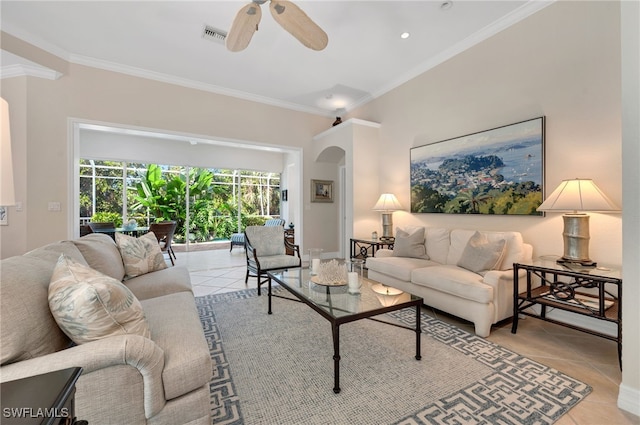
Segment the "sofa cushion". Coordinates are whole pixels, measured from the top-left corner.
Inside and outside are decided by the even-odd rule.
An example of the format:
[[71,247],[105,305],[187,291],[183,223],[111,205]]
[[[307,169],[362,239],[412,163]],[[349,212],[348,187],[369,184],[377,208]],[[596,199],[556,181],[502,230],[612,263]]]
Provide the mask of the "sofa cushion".
[[151,330],[153,340],[165,353],[165,364],[162,374],[165,396],[167,400],[183,395],[208,383],[211,377],[212,369],[209,349],[196,308],[193,295],[187,291],[141,301]]
[[116,243],[121,254],[125,270],[125,280],[151,272],[168,268],[157,239],[153,232],[149,232],[138,238],[119,233],[115,234]]
[[292,267],[297,267],[301,265],[300,260],[297,256],[282,254],[284,255],[274,255],[266,257],[259,257],[260,267],[262,270],[266,270],[283,268]]
[[129,289],[120,282],[89,267],[76,262],[68,257],[61,255],[52,275],[48,293],[48,300],[50,309],[56,321],[60,327],[76,344],[80,344],[116,335],[131,334],[136,334],[149,338],[150,332],[140,303]]
[[404,257],[368,257],[366,261],[367,268],[386,275],[392,276],[399,280],[410,281],[411,279],[411,274],[414,269],[427,267],[436,265],[438,264],[430,260]]
[[[513,269],[513,264],[524,261],[527,258],[525,245],[522,236],[519,232],[500,232],[502,237],[505,239],[506,243],[505,250],[505,254],[502,260],[499,270],[509,270]],[[499,236],[496,234],[492,235],[490,234],[486,234],[491,242],[493,236]]]
[[125,271],[121,255],[113,239],[106,234],[92,233],[72,241],[82,254],[88,265],[92,268],[117,280],[121,281],[124,279]]
[[[430,288],[462,298],[485,304],[493,301],[493,288],[483,283],[482,278],[479,274],[470,271],[453,265],[439,265],[433,267],[414,269],[411,275],[411,279],[412,283]],[[429,304],[428,298],[425,298],[425,303]]]
[[490,242],[487,237],[479,232],[475,232],[468,242],[457,265],[473,272],[482,274],[484,272],[498,269],[501,264],[505,250],[506,241],[503,239]]
[[429,259],[426,252],[425,239],[425,229],[422,227],[417,227],[406,231],[400,228],[397,228],[393,251],[393,256],[425,259]]
[[442,228],[426,227],[425,238],[426,251],[429,258],[437,263],[445,264],[448,256],[450,243],[450,229]]
[[0,361],[2,365],[29,359],[56,352],[68,347],[72,343],[58,326],[48,307],[48,288],[55,262],[23,255],[2,260],[0,267],[2,272],[0,288],[0,321],[2,328],[0,335]]
[[27,257],[41,258],[55,265],[57,262],[61,254],[65,255],[84,265],[88,265],[81,252],[72,241],[59,241],[61,242],[52,243],[23,254]]
[[[486,236],[489,242],[493,242],[499,240],[506,240],[505,254],[502,261],[498,268],[500,270],[507,270],[512,269],[514,262],[523,261],[525,250],[521,234],[518,232],[505,232],[481,231],[480,233]],[[455,229],[450,232],[451,245],[450,243],[449,253],[447,257],[446,264],[457,265],[469,240],[474,234],[476,230]]]

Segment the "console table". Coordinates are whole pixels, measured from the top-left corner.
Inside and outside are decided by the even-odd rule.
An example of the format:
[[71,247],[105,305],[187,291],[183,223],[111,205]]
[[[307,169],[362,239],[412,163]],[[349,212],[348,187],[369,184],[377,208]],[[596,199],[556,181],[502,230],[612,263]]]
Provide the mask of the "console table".
[[[622,281],[619,268],[568,266],[558,264],[554,261],[541,259],[529,264],[514,264],[514,308],[512,333],[516,334],[519,314],[536,318],[584,332],[617,342],[619,364],[621,368],[622,336],[622,311],[621,307],[622,293]],[[547,317],[547,308],[553,308],[613,323],[617,326],[617,335],[614,336],[590,329],[563,322]],[[526,288],[525,292],[519,292],[520,270],[525,270]],[[528,308],[539,305],[539,314]]]
[[82,372],[82,368],[75,367],[2,383],[1,388],[2,396],[1,403],[3,424],[37,424],[56,425],[87,424],[87,421],[78,421],[75,417],[75,385]]
[[392,249],[394,245],[394,241],[382,241],[378,239],[374,240],[370,239],[364,239],[350,238],[350,258],[355,258],[365,260],[369,257],[373,257],[376,251],[383,248]]

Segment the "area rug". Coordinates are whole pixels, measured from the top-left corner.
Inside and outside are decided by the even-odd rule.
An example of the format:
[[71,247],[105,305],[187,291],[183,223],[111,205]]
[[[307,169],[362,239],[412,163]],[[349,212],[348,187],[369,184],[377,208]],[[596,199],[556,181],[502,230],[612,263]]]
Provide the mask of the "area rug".
[[[255,288],[226,294],[197,297],[196,301],[214,365],[211,393],[213,424],[293,424],[352,424],[359,425],[402,424],[552,424],[592,391],[588,385],[557,371],[432,317],[422,313],[422,361],[415,360],[415,333],[366,319],[340,326],[340,394],[333,393],[333,349],[330,323],[303,303],[273,298],[273,315],[267,315],[267,296],[258,297]],[[413,326],[415,309],[406,309],[384,315],[385,320]]]

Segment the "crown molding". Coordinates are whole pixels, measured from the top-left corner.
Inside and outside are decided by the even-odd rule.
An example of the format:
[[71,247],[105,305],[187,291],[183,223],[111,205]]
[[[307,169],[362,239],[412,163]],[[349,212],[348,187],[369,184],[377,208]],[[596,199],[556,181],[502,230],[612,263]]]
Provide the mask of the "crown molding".
[[[448,60],[480,43],[485,40],[543,9],[556,2],[558,0],[530,0],[526,3],[498,20],[483,28],[449,48],[429,59],[397,79],[388,83],[372,94],[372,98],[375,99]],[[363,99],[357,104],[353,106],[349,109],[353,109],[366,103],[372,99]]]
[[13,65],[5,66],[0,68],[0,79],[16,77],[28,76],[51,80],[58,80],[63,74],[54,70],[47,68],[37,66],[22,64],[15,64]]
[[69,60],[71,63],[129,75],[152,80],[199,90],[218,94],[278,107],[302,112],[331,117],[334,112],[316,108],[306,107],[296,104],[265,97],[252,94],[245,92],[183,78],[135,67],[130,66],[80,55],[71,55]]

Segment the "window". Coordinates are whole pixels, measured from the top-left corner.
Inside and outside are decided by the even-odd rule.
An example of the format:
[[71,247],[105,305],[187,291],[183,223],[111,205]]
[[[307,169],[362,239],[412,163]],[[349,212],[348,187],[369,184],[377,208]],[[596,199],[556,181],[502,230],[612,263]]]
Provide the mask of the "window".
[[229,238],[232,233],[240,231],[248,225],[261,224],[267,219],[280,216],[280,174],[240,170],[217,169],[80,159],[80,209],[79,226],[92,221],[115,221],[117,226],[133,218],[140,227],[158,219],[174,220],[178,222],[174,241],[178,243],[200,243]]

